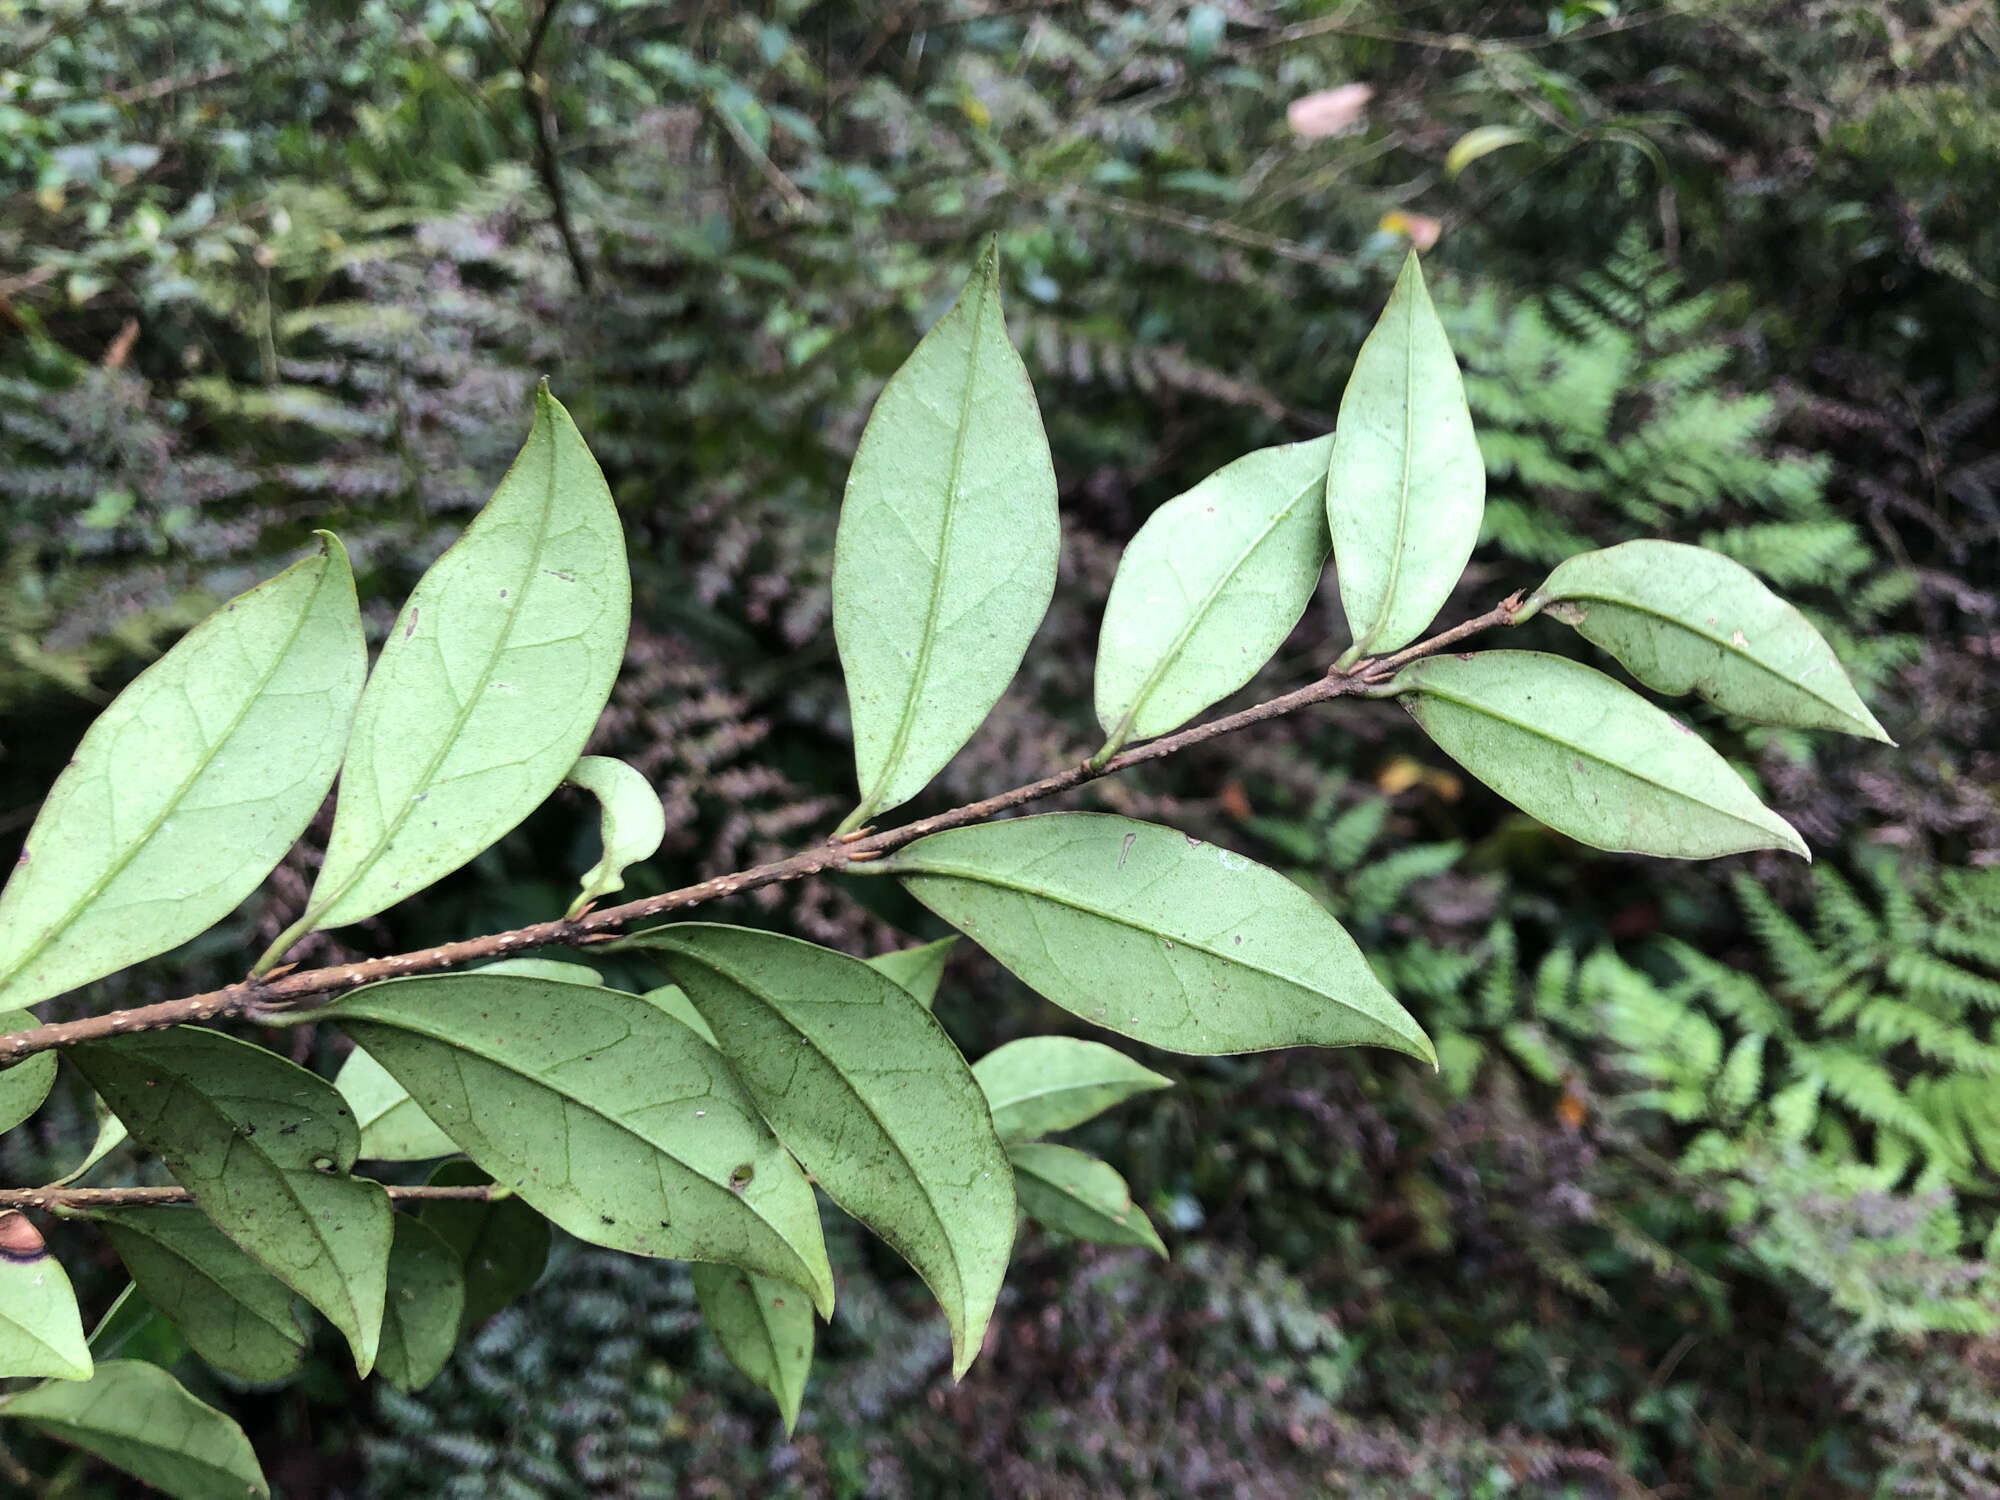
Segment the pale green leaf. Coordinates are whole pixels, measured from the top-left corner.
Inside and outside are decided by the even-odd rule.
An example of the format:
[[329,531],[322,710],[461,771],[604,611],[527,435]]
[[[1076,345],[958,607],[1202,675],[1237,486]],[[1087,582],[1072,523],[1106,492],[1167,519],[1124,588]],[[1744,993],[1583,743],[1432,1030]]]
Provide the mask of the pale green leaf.
[[695,1031],[701,1038],[712,1046],[716,1044],[715,1034],[678,985],[668,984],[646,992],[644,998]]
[[184,1204],[103,1209],[94,1213],[137,1286],[153,1306],[177,1326],[194,1352],[216,1368],[246,1381],[265,1383],[282,1380],[300,1368],[308,1345],[308,1330],[296,1312],[294,1293],[217,1229],[200,1208]]
[[954,1374],[962,1374],[978,1351],[1008,1262],[1016,1218],[1011,1175],[978,1084],[941,1025],[906,990],[857,959],[779,934],[689,922],[637,934],[635,942],[654,949],[713,1029],[723,1052],[785,1145],[836,1203],[882,1237],[918,1271],[944,1308],[954,1338]]
[[777,1402],[788,1436],[795,1427],[813,1354],[815,1333],[812,1311],[806,1300],[784,1283],[726,1266],[698,1265],[692,1267],[694,1289],[704,1314],[725,1353],[740,1371]]
[[135,1285],[128,1283],[89,1335],[89,1348],[95,1360],[140,1359],[170,1370],[189,1353],[189,1345],[179,1331],[143,1295]]
[[1167,1252],[1145,1212],[1133,1203],[1126,1181],[1110,1165],[1061,1144],[1023,1143],[1009,1147],[1023,1211],[1038,1223],[1078,1239],[1109,1245],[1131,1245],[1149,1248],[1164,1258]]
[[1856,693],[1832,648],[1807,619],[1740,563],[1708,549],[1665,541],[1641,540],[1578,555],[1559,565],[1528,602],[1528,610],[1541,607],[1614,656],[1638,680],[1657,691],[1673,694],[1695,693],[1721,709],[1759,722],[1833,730],[1889,743],[1888,736]]
[[1376,326],[1362,347],[1342,400],[1333,441],[1326,499],[1340,593],[1354,642],[1341,661],[1393,651],[1414,640],[1429,625],[1456,585],[1477,540],[1483,514],[1485,473],[1456,363],[1412,253]]
[[469,974],[395,980],[358,989],[326,1011],[375,1057],[476,1164],[556,1224],[590,1243],[639,1254],[744,1265],[810,1291],[822,1310],[832,1305],[832,1282],[811,1187],[765,1124],[723,1057],[686,1026],[643,998],[608,989],[516,976]]
[[426,1387],[448,1363],[458,1337],[467,1290],[461,1259],[434,1229],[409,1214],[396,1214],[378,1370],[392,1386],[407,1393]]
[[129,1133],[121,1120],[108,1112],[100,1117],[96,1138],[84,1159],[75,1169],[56,1180],[54,1186],[64,1186],[78,1181],[129,1139]]
[[1283,643],[1309,604],[1324,568],[1328,541],[1323,515],[1332,437],[1260,450],[1239,458],[1153,513],[1127,547],[1112,583],[1099,640],[1095,676],[1095,712],[1108,738],[1102,756],[1128,742],[1169,732],[1249,681]]
[[366,667],[365,648],[347,555],[330,533],[321,533],[321,551],[218,609],[131,683],[92,725],[46,799],[0,902],[0,1008],[21,1008],[95,980],[196,937],[240,904],[282,858],[318,810],[340,764]]
[[359,921],[423,889],[478,855],[541,804],[571,770],[605,703],[621,662],[629,624],[630,585],[620,521],[604,478],[569,416],[544,388],[538,394],[535,424],[516,461],[464,535],[427,571],[398,616],[363,693],[341,778],[338,806],[326,856],[297,934]]
[[0,1378],[45,1376],[78,1381],[90,1377],[92,1364],[72,1286],[64,1270],[47,1249],[42,1237],[22,1212],[0,1210]]
[[603,896],[623,889],[622,873],[628,866],[649,859],[658,849],[665,835],[665,814],[660,796],[639,772],[620,760],[599,756],[584,756],[577,761],[565,780],[593,795],[600,803],[603,853],[599,862],[583,875],[581,893],[566,915],[574,918]]
[[1024,1141],[1077,1126],[1137,1093],[1171,1087],[1171,1081],[1099,1042],[1057,1036],[1042,1036],[1019,1039],[986,1054],[972,1069],[988,1099],[999,1135],[1006,1142]]
[[921,946],[880,955],[865,961],[906,990],[926,1009],[932,1009],[946,964],[959,939],[956,935]]
[[358,1048],[348,1056],[334,1079],[335,1086],[348,1102],[360,1131],[360,1159],[381,1161],[424,1161],[457,1154],[457,1146],[422,1110],[395,1079],[369,1054]]
[[[424,1202],[418,1216],[448,1245],[459,1261],[466,1290],[460,1328],[467,1333],[532,1289],[546,1267],[552,1240],[548,1222],[518,1197],[508,1196],[490,1200],[434,1200]],[[442,1186],[484,1184],[492,1179],[468,1161],[443,1162],[431,1175],[429,1183]]]
[[[10,1130],[35,1114],[46,1099],[53,1085],[57,1069],[57,1057],[55,1051],[45,1051],[0,1070],[0,1132]],[[27,1010],[0,1011],[0,1035],[38,1028],[40,1022]]]
[[158,1156],[222,1233],[324,1314],[347,1337],[362,1375],[372,1369],[378,1344],[391,1232],[390,1205],[381,1185],[347,1176],[358,1155],[359,1132],[346,1103],[330,1083],[268,1050],[206,1029],[184,1027],[118,1037],[69,1049],[68,1057],[128,1128],[136,1143]]
[[225,1500],[229,1497],[269,1497],[269,1490],[247,1437],[231,1418],[190,1395],[166,1370],[145,1361],[119,1360],[102,1362],[87,1382],[48,1382],[0,1401],[0,1416],[27,1422],[52,1437],[90,1453],[157,1490],[181,1500]]
[[1092,1023],[1168,1050],[1201,1055],[1302,1045],[1379,1045],[1434,1061],[1423,1032],[1377,979],[1349,935],[1311,896],[1275,871],[1166,827],[1100,814],[1060,813],[995,822],[931,835],[865,868],[900,875],[911,892],[1044,996]]
[[1784,849],[1811,858],[1796,830],[1762,804],[1738,775],[1699,735],[1605,675],[1565,658],[1534,652],[1489,651],[1417,660],[1392,681],[1406,707],[1439,746],[1488,787],[1559,832],[1600,849],[1684,858],[1705,858],[1763,848]]
[[886,385],[871,415],[852,464],[839,522],[832,585],[834,631],[849,690],[861,803],[842,828],[855,827],[914,796],[978,729],[1011,680],[1053,596],[1059,545],[1056,481],[1034,394],[1003,323],[996,250],[989,246],[961,296]]
[[1446,179],[1454,178],[1474,162],[1505,147],[1530,141],[1532,137],[1529,133],[1516,127],[1503,125],[1485,125],[1476,127],[1460,136],[1447,153],[1444,164]]
[[467,972],[490,975],[496,974],[525,976],[578,984],[602,985],[602,976],[588,965],[560,960],[537,958],[513,958],[485,965]]

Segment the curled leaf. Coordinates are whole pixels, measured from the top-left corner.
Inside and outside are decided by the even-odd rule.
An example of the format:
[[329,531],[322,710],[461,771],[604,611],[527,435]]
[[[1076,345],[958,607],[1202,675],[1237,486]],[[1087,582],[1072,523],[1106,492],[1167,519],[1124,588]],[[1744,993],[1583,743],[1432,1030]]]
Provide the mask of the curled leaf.
[[582,876],[582,891],[566,914],[573,919],[603,896],[623,889],[622,871],[653,856],[665,836],[665,813],[660,797],[640,773],[620,760],[599,756],[580,757],[565,780],[588,792],[600,802],[603,852],[599,862]]

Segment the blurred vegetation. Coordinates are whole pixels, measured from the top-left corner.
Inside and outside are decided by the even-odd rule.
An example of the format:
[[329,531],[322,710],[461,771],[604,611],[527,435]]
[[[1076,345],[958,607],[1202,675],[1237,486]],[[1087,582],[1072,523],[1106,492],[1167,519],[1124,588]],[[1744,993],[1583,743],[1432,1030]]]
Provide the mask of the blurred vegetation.
[[[843,806],[847,734],[825,590],[836,504],[866,407],[988,234],[1000,236],[1011,315],[1046,410],[1068,526],[1058,603],[1004,709],[928,795],[955,803],[1085,755],[1096,617],[1120,547],[1154,506],[1246,448],[1326,430],[1353,355],[1408,244],[1425,247],[1467,376],[1492,480],[1487,539],[1455,608],[1481,609],[1572,551],[1650,533],[1708,542],[1763,571],[1835,638],[1900,750],[1705,722],[1823,857],[1810,875],[1749,858],[1728,873],[1594,855],[1506,813],[1380,704],[1275,725],[1092,792],[1274,861],[1327,900],[1441,1043],[1442,1073],[1342,1052],[1167,1064],[1180,1084],[1086,1130],[1163,1226],[1174,1263],[1029,1241],[982,1363],[952,1388],[940,1325],[903,1269],[839,1234],[843,1301],[793,1443],[702,1335],[681,1273],[576,1247],[418,1398],[362,1396],[334,1348],[286,1390],[228,1393],[289,1500],[340,1495],[2000,1496],[2000,893],[2000,745],[1987,712],[2000,684],[2000,25],[1988,3],[1818,0],[1304,0],[696,4],[678,0],[0,0],[0,862],[94,710],[191,620],[332,525],[353,551],[373,629],[487,493],[521,438],[532,381],[548,373],[606,466],[633,539],[637,616],[626,676],[598,736],[662,787],[671,834],[637,891],[724,871],[817,837]],[[556,911],[593,835],[561,800],[423,902],[322,942],[324,959],[511,925]],[[161,998],[230,973],[295,911],[311,875],[309,847],[220,932],[75,1003]],[[919,913],[865,884],[762,890],[736,914],[861,952],[932,933]],[[956,959],[938,1009],[967,1050],[1067,1024],[975,953]],[[0,1149],[0,1174],[34,1183],[77,1160],[89,1124],[67,1099]],[[1330,592],[1251,693],[1318,673],[1343,634]],[[114,1287],[86,1236],[57,1239],[94,1312]]]

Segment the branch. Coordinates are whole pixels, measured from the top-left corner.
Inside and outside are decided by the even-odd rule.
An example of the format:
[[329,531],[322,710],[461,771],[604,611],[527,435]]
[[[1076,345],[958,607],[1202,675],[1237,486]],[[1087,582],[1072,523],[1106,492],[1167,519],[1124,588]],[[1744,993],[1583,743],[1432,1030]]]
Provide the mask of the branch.
[[[197,1201],[187,1189],[178,1186],[149,1187],[0,1189],[0,1211],[30,1209],[57,1212],[112,1208],[183,1204]],[[495,1183],[467,1185],[385,1185],[388,1196],[397,1201],[493,1201],[511,1196],[511,1190]]]
[[585,947],[610,940],[635,923],[762,887],[844,870],[893,852],[929,834],[973,824],[1116,773],[1315,704],[1378,692],[1398,668],[1489,629],[1516,624],[1525,597],[1518,592],[1484,614],[1389,656],[1360,662],[1274,699],[1124,750],[1097,768],[1086,761],[1021,787],[890,829],[824,842],[782,859],[680,889],[588,913],[412,952],[319,969],[252,978],[212,992],[0,1036],[0,1067],[44,1051],[129,1034],[237,1016],[282,1024],[289,1012],[309,1012],[326,998],[375,981],[438,972],[548,946]]
[[550,199],[552,218],[582,292],[588,296],[594,289],[594,275],[574,226],[555,146],[556,120],[548,82],[537,71],[539,58],[561,0],[545,0],[528,41],[519,58],[518,67],[534,137],[538,175]]

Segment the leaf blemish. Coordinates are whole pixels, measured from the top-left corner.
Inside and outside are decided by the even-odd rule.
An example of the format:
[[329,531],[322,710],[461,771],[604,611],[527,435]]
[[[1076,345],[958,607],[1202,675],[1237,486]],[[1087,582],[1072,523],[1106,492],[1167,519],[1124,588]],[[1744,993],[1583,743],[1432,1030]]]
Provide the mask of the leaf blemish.
[[1137,837],[1137,833],[1127,833],[1124,837],[1118,864],[1119,869],[1124,868],[1130,851]]
[[417,608],[412,608],[410,616],[405,632],[405,639],[412,638],[417,627],[419,612]]

